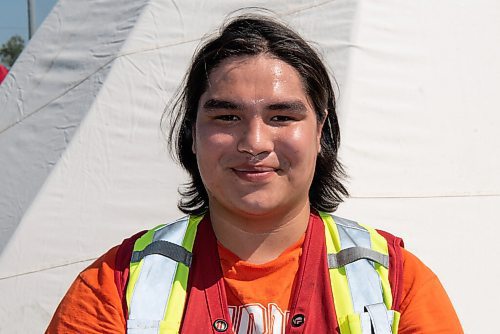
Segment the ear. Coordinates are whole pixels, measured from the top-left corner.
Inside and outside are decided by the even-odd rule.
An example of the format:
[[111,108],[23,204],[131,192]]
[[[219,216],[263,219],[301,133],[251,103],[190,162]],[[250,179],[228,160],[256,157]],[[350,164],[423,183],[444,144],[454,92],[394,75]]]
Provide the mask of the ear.
[[321,151],[321,140],[322,132],[324,125],[327,120],[328,113],[326,109],[324,110],[324,114],[322,118],[322,121],[318,123],[317,134],[317,153],[319,154]]
[[197,155],[196,154],[196,134],[195,125],[193,125],[191,129],[192,143],[192,150],[193,154]]

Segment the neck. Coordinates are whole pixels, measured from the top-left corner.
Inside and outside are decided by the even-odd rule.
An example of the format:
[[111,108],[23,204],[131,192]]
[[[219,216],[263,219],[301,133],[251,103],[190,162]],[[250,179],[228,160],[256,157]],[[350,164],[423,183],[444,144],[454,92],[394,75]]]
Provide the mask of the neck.
[[277,215],[269,216],[256,216],[236,214],[217,207],[210,206],[210,217],[215,234],[219,242],[225,247],[237,255],[241,259],[253,263],[259,264],[268,262],[276,258],[287,248],[298,240],[305,232],[307,228],[309,219],[310,209],[308,201],[304,206],[291,211],[276,218]]

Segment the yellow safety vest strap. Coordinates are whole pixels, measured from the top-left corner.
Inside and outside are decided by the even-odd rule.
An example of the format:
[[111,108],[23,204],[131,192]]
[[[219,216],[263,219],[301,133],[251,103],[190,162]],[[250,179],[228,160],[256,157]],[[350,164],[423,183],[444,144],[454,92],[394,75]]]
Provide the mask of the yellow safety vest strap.
[[[325,228],[330,277],[336,312],[342,334],[376,334],[397,333],[400,313],[388,309],[392,303],[392,296],[388,276],[388,252],[386,240],[372,228],[324,213],[320,212]],[[203,217],[192,217],[182,219],[171,224],[160,226],[148,232],[136,241],[130,267],[130,276],[126,294],[129,308],[129,318],[127,323],[128,333],[178,333],[182,319],[185,302],[191,255],[198,225]]]
[[330,277],[334,302],[340,329],[342,334],[358,334],[372,333],[372,327],[377,333],[393,333],[400,316],[390,309],[392,302],[392,295],[388,278],[388,267],[389,261],[387,244],[384,238],[373,229],[362,226],[354,222],[325,213],[319,213],[325,224],[325,228]]
[[162,225],[148,232],[136,241],[131,261],[129,281],[126,294],[129,313],[129,318],[127,322],[127,328],[129,333],[137,332],[141,329],[149,328],[156,333],[176,333],[180,327],[185,302],[189,267],[191,263],[191,253],[198,224],[203,217],[186,217],[167,225]]
[[[181,263],[177,268],[172,286],[167,308],[164,315],[164,327],[160,327],[160,334],[174,333],[168,329],[175,328],[179,331],[182,320],[187,291],[187,287],[189,272],[189,267]],[[198,225],[204,216],[191,216],[188,225],[186,233],[182,243],[182,246],[191,253],[193,249],[194,242],[196,235]]]

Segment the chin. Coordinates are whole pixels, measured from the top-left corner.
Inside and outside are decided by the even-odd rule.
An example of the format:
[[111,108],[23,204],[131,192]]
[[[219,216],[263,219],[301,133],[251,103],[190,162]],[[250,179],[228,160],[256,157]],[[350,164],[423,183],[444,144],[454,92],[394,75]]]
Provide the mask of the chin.
[[278,203],[269,201],[266,201],[261,198],[251,201],[246,200],[240,201],[236,203],[233,203],[234,207],[235,208],[242,213],[247,216],[268,216],[276,214],[281,211],[283,211],[283,204]]

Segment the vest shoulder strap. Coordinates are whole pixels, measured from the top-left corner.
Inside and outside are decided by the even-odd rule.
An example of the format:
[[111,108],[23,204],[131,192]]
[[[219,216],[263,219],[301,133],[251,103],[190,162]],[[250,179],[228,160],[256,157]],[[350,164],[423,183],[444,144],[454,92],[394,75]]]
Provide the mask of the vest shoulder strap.
[[[328,215],[334,222],[336,239],[340,242],[329,250],[329,268],[345,272],[346,267],[352,268],[353,262],[360,263],[369,261],[385,268],[389,267],[389,282],[392,299],[392,310],[399,311],[402,291],[403,265],[402,249],[404,245],[401,239],[383,231],[375,230],[341,218]],[[117,251],[115,263],[115,282],[120,296],[125,317],[128,318],[128,310],[126,294],[130,273],[130,265],[133,256],[140,257],[133,261],[141,260],[143,256],[151,254],[163,254],[163,248],[147,247],[154,244],[152,239],[144,248],[134,251],[134,244],[143,243],[138,241],[147,231],[142,231],[122,242]],[[370,323],[370,318],[385,316],[387,308],[383,303],[368,305],[352,322]],[[367,238],[360,237],[359,233],[367,235],[370,240],[373,234],[377,234],[384,244],[388,244],[384,255],[373,251],[373,247],[369,245],[358,244],[358,240]],[[182,263],[189,260],[184,252],[180,252],[177,259],[167,256],[176,261]],[[346,236],[353,241],[357,240],[353,244],[346,247],[340,245],[341,238],[345,240]],[[326,214],[321,213],[324,221]],[[351,317],[356,314],[347,314]],[[347,288],[344,293],[351,290]],[[169,254],[173,251],[169,249]],[[332,252],[333,248],[337,250]]]
[[127,333],[178,333],[181,324],[184,306],[186,299],[189,269],[191,265],[193,245],[198,225],[204,216],[186,216],[168,224],[159,226],[148,231],[135,241],[129,263],[129,275],[125,293],[126,304],[128,308]]
[[393,289],[389,275],[389,269],[394,259],[390,259],[392,252],[389,248],[397,251],[396,243],[397,239],[391,235],[385,236],[369,226],[361,224],[323,212],[319,212],[325,224],[325,232],[330,278],[339,327],[342,334],[369,333],[397,333],[400,313],[394,309]]

